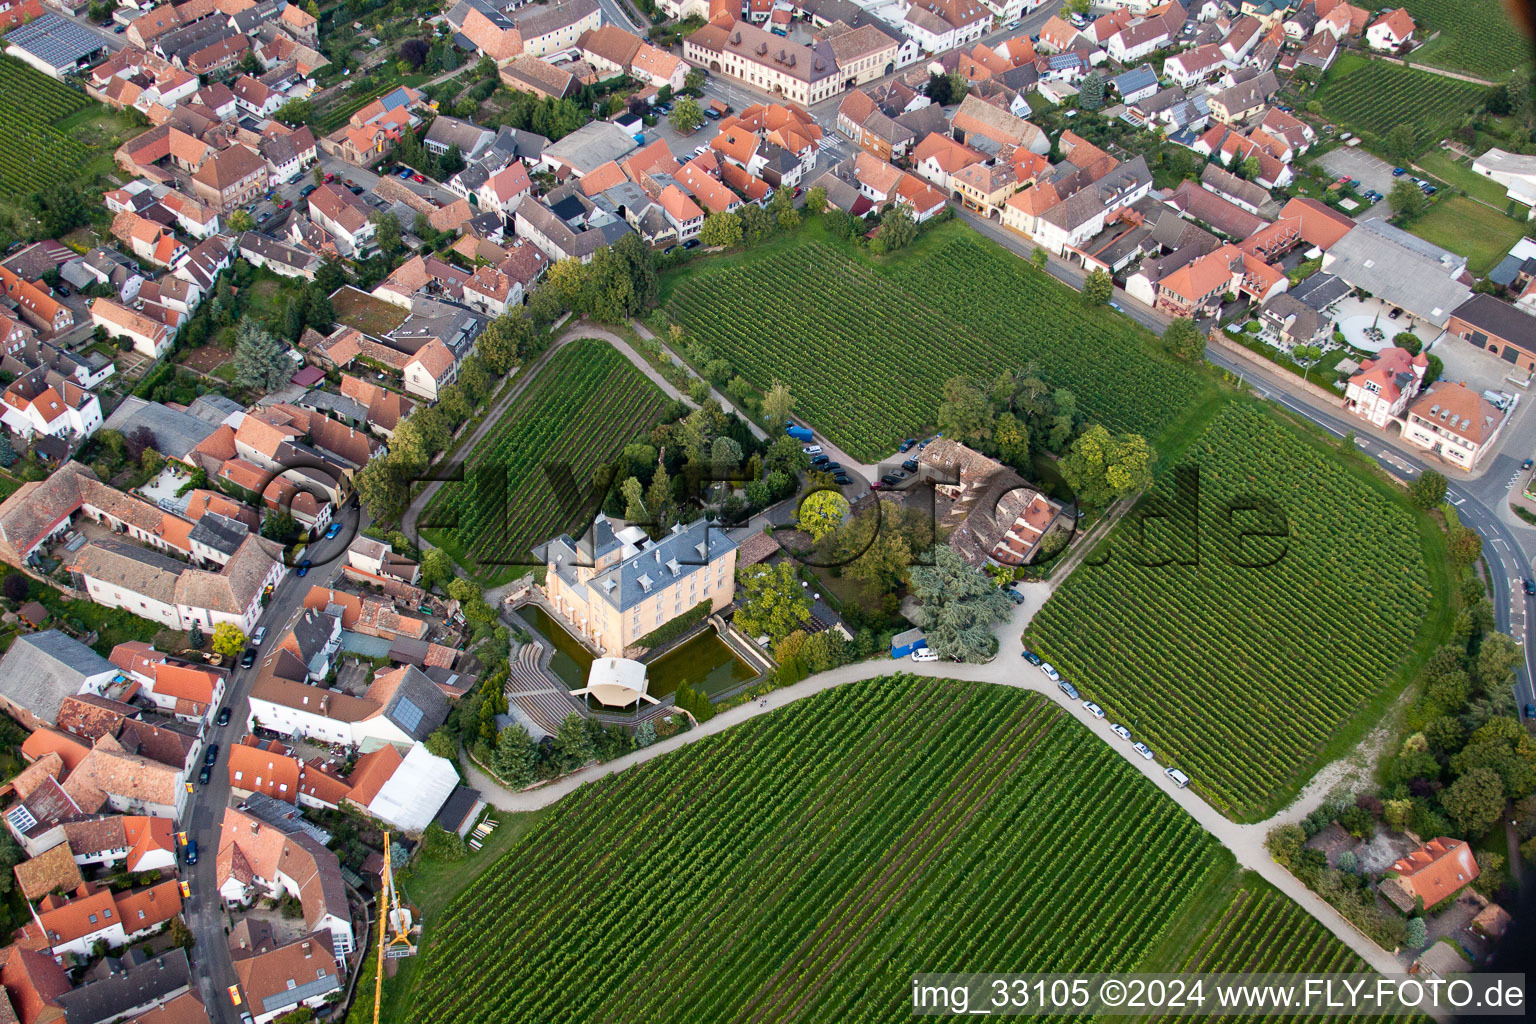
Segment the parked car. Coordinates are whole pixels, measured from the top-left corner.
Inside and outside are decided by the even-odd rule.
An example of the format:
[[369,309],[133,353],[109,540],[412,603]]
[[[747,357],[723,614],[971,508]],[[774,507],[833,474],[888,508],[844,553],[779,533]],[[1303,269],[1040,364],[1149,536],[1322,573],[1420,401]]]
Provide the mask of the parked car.
[[252,648],[247,647],[241,654],[240,665],[243,668],[251,668],[254,664],[256,657],[256,651]]
[[1527,702],[1524,707],[1524,714],[1527,719],[1536,719],[1536,703]]
[[696,238],[683,242],[683,248],[686,250],[691,250],[698,247],[700,245],[700,241]]
[[917,445],[916,439],[908,438],[901,443],[898,450],[900,453],[904,453],[908,451],[912,448]]
[[227,726],[231,718],[231,709],[226,706],[219,711],[216,721],[218,726]]
[[1042,665],[1042,660],[1038,654],[1026,648],[1021,653],[1022,657],[1032,664],[1038,666]]
[[265,626],[257,626],[251,636],[251,641],[254,646],[260,646],[264,640],[267,634],[267,630]]
[[1061,679],[1058,683],[1059,688],[1071,699],[1075,700],[1079,699],[1080,694],[1070,682]]
[[695,155],[701,156],[709,151],[710,148],[708,144],[703,144],[695,147],[694,151]]
[[936,662],[940,659],[937,653],[925,648],[920,648],[913,651],[910,657],[915,662]]
[[848,486],[852,484],[851,478],[844,472],[840,470],[833,474],[834,481],[841,486]]
[[198,848],[196,839],[189,839],[185,848],[185,862],[190,865],[197,863],[198,855]]
[[1531,595],[1536,595],[1536,581],[1529,577],[1523,578],[1523,588],[1526,594]]
[[900,482],[900,478],[894,474],[888,473],[881,476],[881,482],[888,486],[894,486]]
[[807,445],[802,447],[802,450],[805,454],[813,456],[818,455],[823,453],[823,449],[820,445]]
[[355,185],[351,186],[348,186],[350,192],[355,195],[361,195],[366,191],[363,187]]
[[410,180],[413,172],[408,168],[403,168],[398,171],[398,177],[404,180]]
[[206,785],[209,781],[211,777],[211,768],[205,765],[200,768],[197,781],[201,785]]
[[426,183],[426,177],[418,173],[411,174],[410,180],[416,183]]
[[1395,177],[1402,177],[1406,172],[1405,168],[1401,167],[1394,167],[1391,174]]
[[1189,785],[1190,779],[1186,774],[1175,768],[1167,768],[1164,774],[1180,788],[1185,788]]
[[333,522],[328,528],[325,535],[326,539],[334,539],[341,532],[342,524],[338,522]]
[[306,558],[299,563],[296,571],[296,575],[301,578],[305,577],[312,566],[312,561]]
[[919,462],[915,459],[909,459],[902,464],[902,469],[909,473],[916,473],[919,468]]
[[1004,587],[1004,592],[1015,605],[1023,605],[1026,599],[1023,594],[1012,587]]
[[1524,470],[1528,470],[1532,468],[1533,464],[1533,458],[1527,458],[1522,462],[1521,469]]
[[316,190],[318,186],[311,184],[301,189],[300,193],[301,199],[306,199]]
[[1097,719],[1102,719],[1106,716],[1104,710],[1094,702],[1086,699],[1083,703],[1084,708]]
[[1431,184],[1427,184],[1421,187],[1423,192],[1426,196],[1432,196],[1436,194],[1438,190],[1438,187]]
[[1394,307],[1389,313],[1387,317],[1391,320],[1394,320],[1400,317],[1402,313],[1402,309]]
[[205,753],[204,764],[211,767],[216,764],[219,752],[219,745],[215,743],[209,745]]
[[1132,747],[1136,752],[1145,759],[1150,760],[1154,760],[1154,753],[1144,743],[1138,742]]
[[1039,666],[1042,672],[1053,682],[1059,682],[1061,678],[1057,670],[1051,664],[1044,662],[1040,662]]
[[279,209],[289,209],[292,205],[291,200],[283,199],[277,204]]
[[336,174],[328,172],[323,177],[323,183],[333,183],[336,179]]
[[1110,731],[1125,741],[1131,741],[1131,734],[1124,726],[1117,724],[1111,724]]

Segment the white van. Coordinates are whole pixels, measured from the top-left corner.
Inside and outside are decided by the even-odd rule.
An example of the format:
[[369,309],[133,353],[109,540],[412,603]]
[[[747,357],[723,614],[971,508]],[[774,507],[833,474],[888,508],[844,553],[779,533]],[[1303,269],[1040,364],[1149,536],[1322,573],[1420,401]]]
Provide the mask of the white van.
[[920,648],[913,651],[910,656],[914,662],[935,662],[941,659],[938,654],[927,648]]
[[1185,788],[1189,785],[1190,779],[1185,773],[1175,768],[1169,768],[1165,770],[1165,775],[1169,778],[1180,788]]
[[824,449],[819,445],[810,445],[802,447],[802,451],[806,454],[812,456],[822,454]]

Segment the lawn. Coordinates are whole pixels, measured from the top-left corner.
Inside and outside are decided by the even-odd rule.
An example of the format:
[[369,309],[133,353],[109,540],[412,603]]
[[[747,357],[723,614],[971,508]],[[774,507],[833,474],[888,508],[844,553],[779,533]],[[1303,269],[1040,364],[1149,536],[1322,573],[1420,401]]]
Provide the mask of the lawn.
[[[491,1020],[692,1021],[909,1020],[912,973],[1016,965],[1044,971],[1131,971],[1170,930],[1192,928],[1185,912],[1209,906],[1203,894],[1229,884],[1232,860],[1213,839],[1095,735],[1038,694],[977,684],[896,676],[839,687],[677,750],[656,761],[591,782],[560,802],[426,929],[433,934],[403,1021],[454,1024]],[[466,961],[493,985],[464,984]]]
[[663,280],[663,301],[669,315],[760,390],[781,379],[796,397],[795,413],[858,459],[872,461],[890,454],[904,437],[920,435],[934,425],[945,380],[970,373],[987,378],[1033,363],[1048,384],[1073,391],[1086,418],[1117,430],[1143,433],[1156,443],[1211,387],[1197,372],[1164,356],[1146,331],[1108,308],[1084,309],[1078,293],[957,221],[944,224],[892,258],[879,260],[829,237],[818,220],[753,250],[696,262]]
[[1178,492],[1171,460],[1165,460],[1153,493],[1059,588],[1030,625],[1025,641],[1168,763],[1189,773],[1197,792],[1235,821],[1259,821],[1286,804],[1318,769],[1353,746],[1416,671],[1449,626],[1443,536],[1352,450],[1297,428],[1257,402],[1233,397],[1214,414],[1182,459],[1198,474]]
[[1502,210],[1506,209],[1510,203],[1505,187],[1474,172],[1469,165],[1456,160],[1445,150],[1437,148],[1426,152],[1415,159],[1415,164],[1427,173],[1475,198]]
[[[580,533],[595,508],[595,499],[583,505],[595,469],[616,457],[624,447],[659,421],[668,404],[666,396],[609,343],[584,338],[560,350],[466,459],[466,480],[445,485],[423,515],[420,525],[427,539],[446,550],[469,572],[486,581],[503,583],[537,562],[531,548],[565,532]],[[569,468],[569,478],[560,477],[561,462]]]
[[1476,276],[1482,276],[1492,269],[1525,233],[1528,222],[1518,221],[1496,210],[1465,196],[1454,196],[1435,204],[1424,214],[1407,225],[1410,232],[1430,242],[1467,257],[1469,270]]
[[408,310],[351,286],[346,286],[338,291],[331,299],[336,322],[370,335],[380,336],[400,326],[409,315]]
[[1342,54],[1330,70],[1316,96],[1328,119],[1354,131],[1371,134],[1378,145],[1393,127],[1410,124],[1415,130],[1416,151],[1421,151],[1440,141],[1465,113],[1480,103],[1487,92],[1486,87],[1351,54]]
[[1440,36],[1410,56],[1413,62],[1465,72],[1493,81],[1501,81],[1509,77],[1512,70],[1531,61],[1528,46],[1510,20],[1510,16],[1500,0],[1404,0],[1404,5],[1418,22],[1420,38],[1438,30]]

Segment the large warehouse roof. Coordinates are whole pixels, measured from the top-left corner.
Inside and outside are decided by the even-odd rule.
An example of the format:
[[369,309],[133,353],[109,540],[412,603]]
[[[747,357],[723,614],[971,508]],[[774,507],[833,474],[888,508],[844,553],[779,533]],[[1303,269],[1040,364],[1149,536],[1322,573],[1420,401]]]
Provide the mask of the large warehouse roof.
[[4,36],[5,45],[21,48],[38,60],[58,70],[70,69],[77,65],[82,58],[104,48],[103,36],[94,31],[52,12],[47,12],[28,23],[12,30]]

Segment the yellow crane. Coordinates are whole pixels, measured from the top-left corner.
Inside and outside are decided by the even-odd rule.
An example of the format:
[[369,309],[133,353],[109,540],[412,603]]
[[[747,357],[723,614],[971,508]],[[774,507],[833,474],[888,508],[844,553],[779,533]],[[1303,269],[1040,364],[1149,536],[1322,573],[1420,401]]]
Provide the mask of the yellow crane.
[[381,882],[379,921],[379,941],[373,1017],[374,1024],[379,1024],[385,960],[407,957],[416,954],[416,946],[411,940],[412,933],[419,933],[420,925],[414,924],[411,910],[401,902],[393,877],[390,836],[386,831],[383,836],[384,858]]

